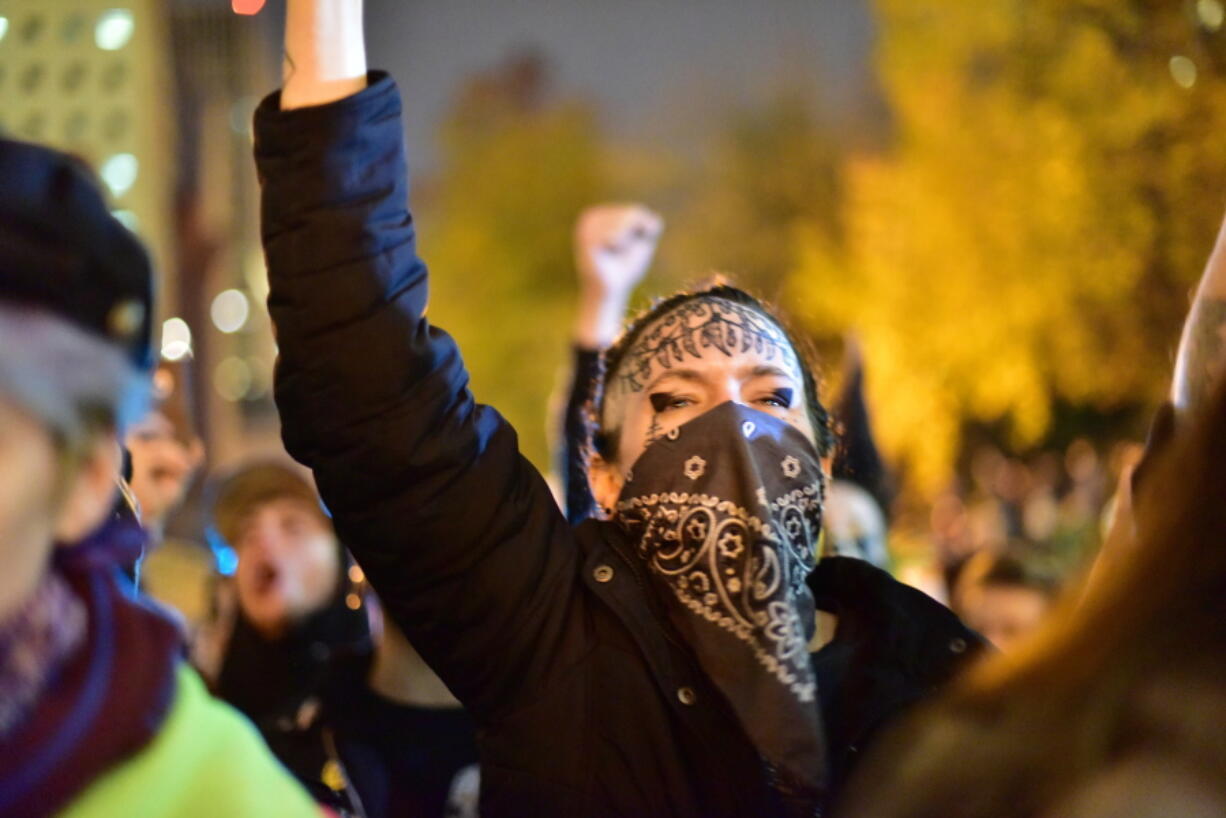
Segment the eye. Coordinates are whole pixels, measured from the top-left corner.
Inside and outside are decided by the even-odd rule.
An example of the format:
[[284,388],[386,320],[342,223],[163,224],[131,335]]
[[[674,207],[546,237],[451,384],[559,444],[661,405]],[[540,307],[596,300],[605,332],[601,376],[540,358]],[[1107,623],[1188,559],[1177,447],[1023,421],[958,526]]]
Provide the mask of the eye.
[[650,394],[649,399],[653,408],[656,413],[662,413],[669,410],[684,408],[693,405],[694,401],[690,398],[685,396],[666,392],[659,392]]
[[768,395],[759,399],[761,402],[774,407],[785,409],[791,408],[794,396],[794,390],[784,387],[775,390]]

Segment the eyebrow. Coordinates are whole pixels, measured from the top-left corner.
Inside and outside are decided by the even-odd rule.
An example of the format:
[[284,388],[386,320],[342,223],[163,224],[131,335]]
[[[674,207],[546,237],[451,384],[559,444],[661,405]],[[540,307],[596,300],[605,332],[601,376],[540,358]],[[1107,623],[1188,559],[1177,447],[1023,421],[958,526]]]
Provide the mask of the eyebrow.
[[746,373],[742,369],[742,377],[756,377],[777,376],[795,380],[797,374],[777,366],[766,364],[760,364],[755,366]]
[[683,368],[681,369],[668,369],[651,381],[642,391],[647,392],[661,382],[669,378],[676,378],[685,381],[695,383],[700,383],[705,380],[704,376],[698,370]]

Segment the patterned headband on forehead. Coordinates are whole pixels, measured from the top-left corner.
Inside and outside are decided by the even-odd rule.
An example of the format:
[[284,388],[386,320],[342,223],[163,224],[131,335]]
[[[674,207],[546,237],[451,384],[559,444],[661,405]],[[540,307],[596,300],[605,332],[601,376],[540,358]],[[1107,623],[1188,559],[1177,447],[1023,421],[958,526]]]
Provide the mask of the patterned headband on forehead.
[[688,358],[699,358],[709,349],[715,349],[730,357],[739,353],[756,352],[769,360],[776,360],[783,366],[799,375],[800,367],[796,353],[782,328],[761,310],[716,296],[702,296],[684,302],[671,309],[637,337],[622,356],[616,378],[629,391],[640,392],[656,371],[670,368]]
[[793,371],[802,382],[809,416],[822,454],[828,453],[835,443],[828,413],[819,400],[816,374],[806,348],[798,344],[785,325],[769,307],[745,291],[721,281],[697,291],[683,291],[657,302],[631,322],[622,336],[604,353],[602,374],[596,379],[588,406],[589,439],[594,451],[609,459],[616,456],[616,430],[605,425],[604,404],[614,384],[629,392],[640,392],[648,385],[654,367],[668,368],[688,356],[699,356],[704,349],[715,348],[727,354],[755,349]]

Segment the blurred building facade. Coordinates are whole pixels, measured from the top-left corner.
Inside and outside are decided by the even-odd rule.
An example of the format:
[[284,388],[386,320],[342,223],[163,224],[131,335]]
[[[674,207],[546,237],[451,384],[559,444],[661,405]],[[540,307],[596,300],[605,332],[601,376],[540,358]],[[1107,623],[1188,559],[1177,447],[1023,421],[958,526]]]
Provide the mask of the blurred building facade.
[[225,463],[246,452],[273,449],[277,446],[276,422],[269,395],[274,349],[263,303],[267,288],[259,243],[258,195],[251,154],[250,116],[260,95],[276,85],[277,69],[268,18],[237,17],[226,3],[194,0],[10,0],[0,7],[0,132],[8,137],[44,143],[78,156],[96,170],[111,199],[114,213],[151,249],[158,276],[162,357],[171,360],[191,360],[197,416],[213,463]]
[[[263,302],[268,291],[259,234],[258,188],[252,158],[251,116],[261,95],[277,85],[276,47],[272,47],[267,18],[236,17],[227,4],[191,0],[172,3],[169,13],[169,41],[172,45],[178,130],[175,206],[177,215],[178,275],[182,285],[177,310],[191,332],[191,354],[195,360],[198,416],[202,418],[213,469],[255,452],[279,451],[276,417],[270,394],[275,347]],[[163,345],[163,353],[171,356],[181,350]]]
[[44,143],[79,156],[97,170],[111,197],[115,214],[150,246],[159,272],[164,306],[176,302],[178,285],[173,275],[166,275],[174,256],[173,220],[168,206],[175,178],[165,170],[174,162],[175,118],[165,115],[173,101],[165,7],[153,0],[11,0],[0,7],[0,133],[12,138]]

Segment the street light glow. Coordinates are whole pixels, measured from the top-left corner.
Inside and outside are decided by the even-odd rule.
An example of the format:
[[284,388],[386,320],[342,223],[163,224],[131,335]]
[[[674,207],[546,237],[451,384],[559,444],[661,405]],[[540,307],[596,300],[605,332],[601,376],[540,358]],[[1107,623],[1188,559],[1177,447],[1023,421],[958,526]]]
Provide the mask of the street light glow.
[[250,305],[249,300],[243,292],[237,289],[228,289],[221,292],[213,299],[210,310],[211,319],[218,330],[223,333],[230,334],[238,331],[247,323],[250,313]]
[[107,158],[102,164],[99,170],[100,176],[115,197],[119,197],[126,193],[135,184],[139,171],[139,163],[135,155],[128,153],[118,153]]
[[131,11],[127,9],[110,9],[101,14],[95,27],[95,42],[98,48],[109,51],[115,51],[121,49],[129,43],[134,30],[134,19]]
[[191,352],[192,336],[189,325],[182,318],[172,317],[164,322],[162,329],[162,342],[161,353],[163,358],[170,361],[177,361],[183,359]]

